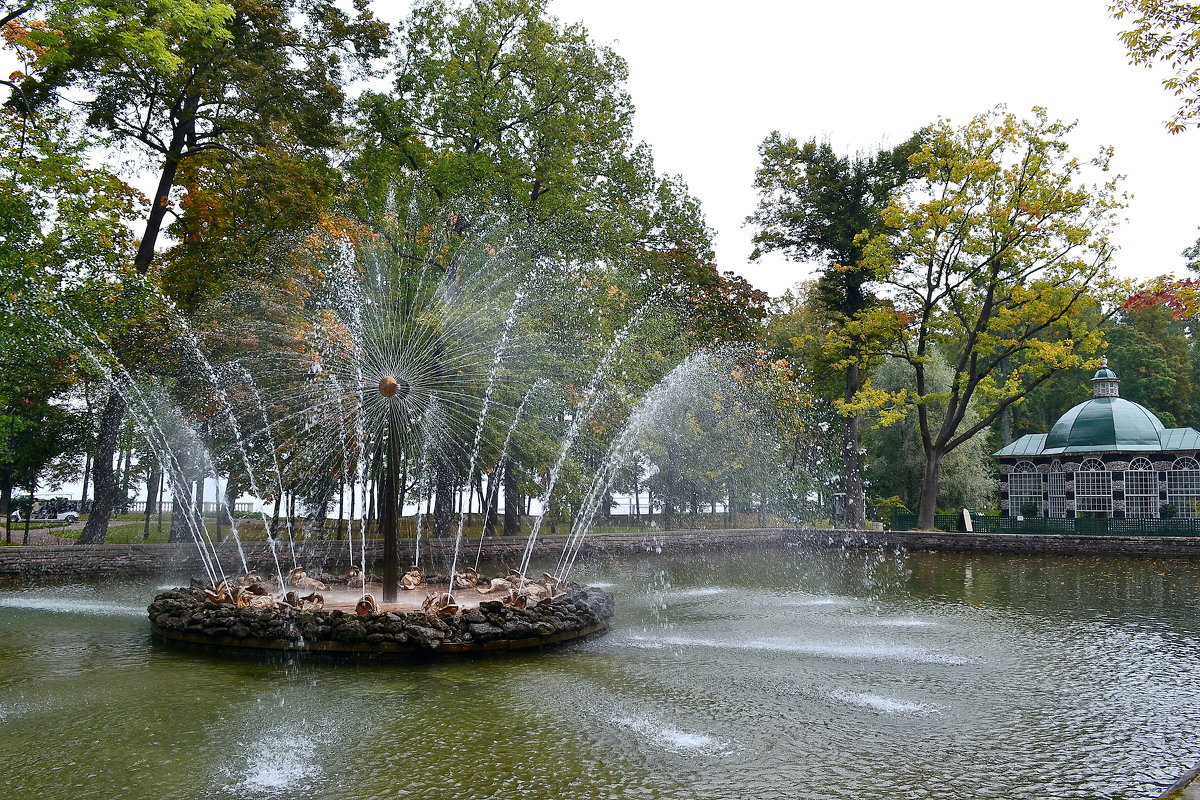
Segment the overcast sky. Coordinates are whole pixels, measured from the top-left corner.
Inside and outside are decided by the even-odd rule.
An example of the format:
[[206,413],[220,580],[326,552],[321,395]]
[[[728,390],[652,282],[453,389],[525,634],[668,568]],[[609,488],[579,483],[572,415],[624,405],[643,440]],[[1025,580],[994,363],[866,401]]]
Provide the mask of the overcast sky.
[[1180,252],[1197,239],[1200,211],[1200,130],[1172,136],[1162,126],[1176,105],[1160,84],[1163,74],[1129,65],[1118,37],[1122,24],[1109,18],[1104,0],[1011,0],[1004,2],[846,0],[840,3],[743,0],[722,3],[673,0],[552,0],[550,11],[565,22],[582,21],[597,43],[609,45],[628,61],[637,135],[652,145],[659,170],[684,176],[716,232],[718,262],[775,295],[806,276],[810,268],[775,257],[749,264],[751,230],[742,224],[757,202],[752,186],[759,142],[776,128],[797,138],[826,137],[841,152],[898,144],[919,127],[942,117],[961,122],[1000,103],[1021,114],[1036,104],[1047,107],[1052,117],[1077,122],[1075,155],[1091,157],[1102,143],[1115,146],[1114,169],[1128,177],[1124,187],[1134,196],[1114,240],[1120,247],[1116,264],[1123,275],[1145,276],[1184,271]]

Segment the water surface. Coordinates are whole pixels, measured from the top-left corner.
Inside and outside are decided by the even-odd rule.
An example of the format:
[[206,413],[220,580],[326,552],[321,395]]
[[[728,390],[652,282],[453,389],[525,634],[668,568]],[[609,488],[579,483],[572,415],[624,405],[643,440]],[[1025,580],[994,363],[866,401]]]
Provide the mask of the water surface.
[[583,577],[608,586],[618,597],[618,615],[609,635],[559,650],[464,662],[393,666],[215,659],[152,643],[143,608],[170,579],[128,585],[0,589],[0,778],[9,797],[61,798],[355,797],[586,798],[1153,798],[1200,757],[1200,564],[1189,561],[818,551],[775,549],[641,557],[587,565]]

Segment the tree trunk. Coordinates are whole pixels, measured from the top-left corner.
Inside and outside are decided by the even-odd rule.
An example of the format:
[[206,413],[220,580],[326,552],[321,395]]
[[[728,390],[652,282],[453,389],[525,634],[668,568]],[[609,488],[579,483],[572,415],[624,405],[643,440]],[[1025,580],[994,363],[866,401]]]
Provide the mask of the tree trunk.
[[[865,528],[865,493],[862,478],[861,439],[861,414],[855,414],[846,419],[843,444],[843,465],[846,499],[845,510],[847,527],[855,530]],[[845,400],[850,403],[861,386],[861,376],[858,364],[852,363],[847,368],[846,391]]]
[[162,470],[161,466],[155,465],[150,471],[146,483],[146,500],[145,513],[148,518],[156,512],[158,500],[157,494],[161,485],[162,475]]
[[182,470],[182,465],[179,470],[172,470],[169,478],[172,497],[172,511],[169,526],[167,541],[176,543],[192,541],[190,524],[193,519],[192,481]]
[[231,476],[226,483],[223,501],[224,501],[223,509],[225,516],[225,520],[231,530],[235,529],[235,519],[234,514],[236,506],[236,498],[241,493],[239,485],[235,482]]
[[494,537],[495,535],[500,479],[499,472],[494,470],[488,476],[485,493],[481,501],[483,508],[483,523],[481,536],[486,537]]
[[120,455],[118,459],[118,464],[123,464],[119,471],[120,479],[120,490],[118,496],[119,509],[121,514],[129,514],[129,508],[128,501],[132,455],[132,445],[124,450],[123,455],[123,463]]
[[112,514],[117,489],[113,467],[113,459],[122,425],[126,402],[119,385],[125,381],[118,375],[113,377],[113,384],[100,420],[93,470],[93,490],[94,496],[88,520],[77,543],[84,544],[99,544],[105,541],[109,521]]
[[346,487],[344,482],[339,482],[338,487],[338,515],[335,533],[335,539],[341,540],[343,531],[345,504],[345,491]]
[[936,449],[927,455],[925,469],[922,483],[917,525],[918,530],[933,530],[935,522],[936,505],[939,486],[941,465],[944,454]]
[[154,466],[147,481],[146,492],[147,497],[144,514],[143,541],[149,540],[150,535],[150,523],[156,507],[160,507],[159,497],[162,481],[162,471],[160,466]]
[[36,504],[35,494],[36,493],[36,480],[30,487],[30,505],[29,512],[25,515],[22,545],[29,546],[29,538],[30,524],[34,511],[34,507]]
[[636,460],[633,469],[633,501],[632,512],[634,521],[641,522],[640,497],[639,477],[640,469],[640,465]]
[[200,531],[204,531],[205,493],[204,489],[205,479],[202,474],[194,483],[195,494],[194,503],[195,512],[196,530]]
[[510,458],[504,462],[504,481],[503,485],[504,497],[504,513],[503,536],[515,536],[519,534],[521,526],[521,505],[516,467],[514,460]]
[[201,100],[197,94],[185,98],[178,122],[173,131],[163,163],[157,188],[153,198],[146,226],[134,262],[135,268],[140,275],[146,275],[154,258],[156,242],[170,206],[170,195],[178,168],[195,125],[194,116]]
[[281,488],[273,502],[273,507],[272,518],[268,532],[269,539],[276,539],[278,534],[278,525],[280,513],[280,509],[283,502],[283,493]]
[[433,537],[438,538],[445,538],[449,536],[452,524],[455,502],[455,483],[449,474],[449,469],[441,469],[435,475],[435,498],[433,526]]
[[81,514],[86,512],[89,507],[88,500],[89,480],[91,476],[92,466],[92,454],[90,451],[85,454],[85,460],[79,510]]
[[12,544],[11,533],[12,495],[13,487],[11,483],[6,483],[3,487],[0,499],[3,504],[3,510],[5,517],[5,538],[6,544]]

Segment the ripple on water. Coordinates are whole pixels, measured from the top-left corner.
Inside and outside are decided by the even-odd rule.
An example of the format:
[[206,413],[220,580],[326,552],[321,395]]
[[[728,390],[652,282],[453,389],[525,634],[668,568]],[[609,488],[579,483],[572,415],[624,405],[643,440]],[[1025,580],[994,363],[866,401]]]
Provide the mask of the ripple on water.
[[865,661],[879,661],[956,666],[978,663],[965,657],[937,653],[907,645],[867,643],[863,644],[819,642],[785,638],[770,638],[745,641],[727,641],[695,637],[675,636],[653,637],[631,635],[628,640],[629,645],[643,649],[658,649],[669,646],[682,647],[697,647],[798,654],[826,658]]

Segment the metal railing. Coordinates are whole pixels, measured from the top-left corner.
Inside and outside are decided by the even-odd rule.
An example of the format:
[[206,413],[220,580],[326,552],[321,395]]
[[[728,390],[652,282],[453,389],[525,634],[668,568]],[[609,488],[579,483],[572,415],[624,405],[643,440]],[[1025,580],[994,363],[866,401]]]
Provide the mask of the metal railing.
[[[1162,536],[1200,536],[1200,519],[1141,519],[1081,518],[1068,519],[1054,518],[1019,518],[985,515],[972,515],[973,531],[979,533],[1011,533],[1077,535]],[[935,518],[934,528],[943,531],[955,531],[960,529],[961,514],[937,514]],[[893,530],[907,531],[916,529],[917,514],[896,514],[893,521]]]
[[[126,513],[144,513],[146,509],[146,501],[133,501],[128,504]],[[250,513],[254,511],[252,502],[239,502],[234,505],[234,513]],[[202,515],[210,516],[216,514],[218,504],[214,501],[205,501],[203,505]],[[157,513],[159,505],[164,514],[172,513],[173,503],[170,499],[154,505],[154,513]],[[226,504],[221,504],[223,508]]]

